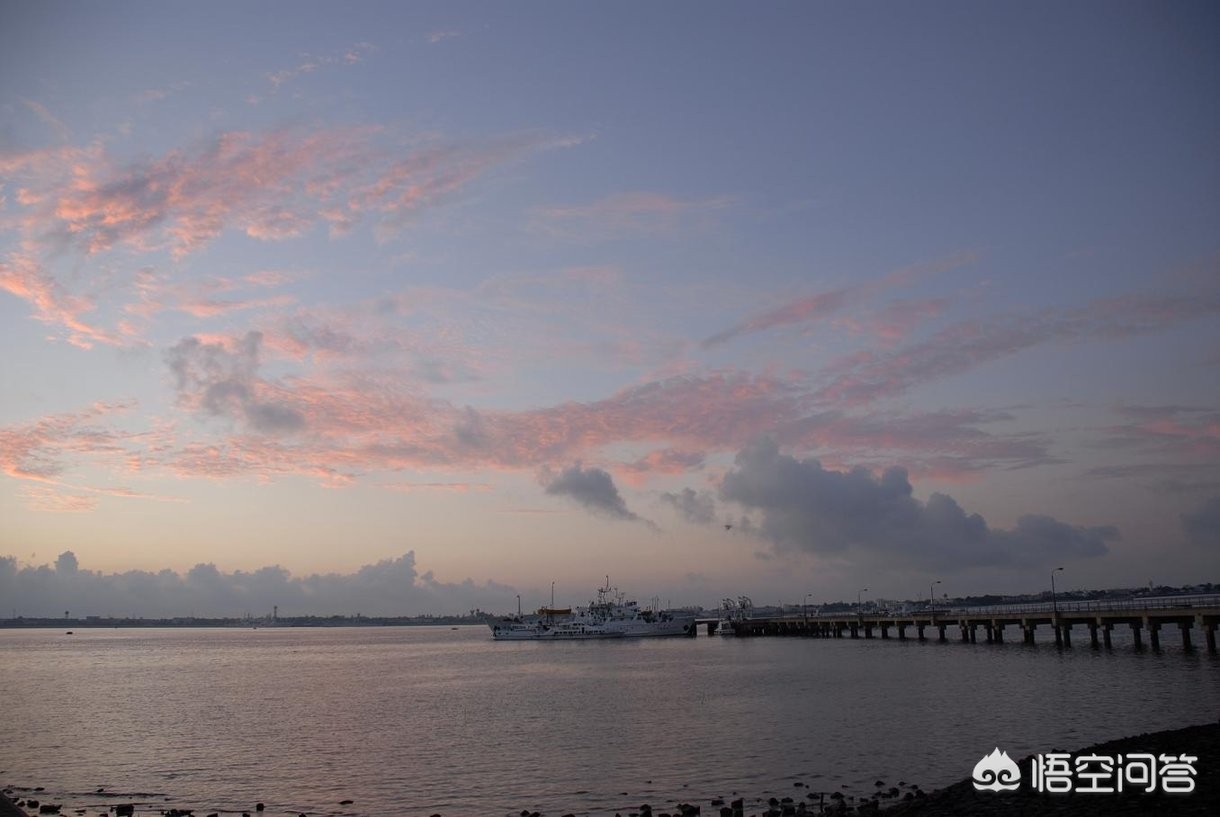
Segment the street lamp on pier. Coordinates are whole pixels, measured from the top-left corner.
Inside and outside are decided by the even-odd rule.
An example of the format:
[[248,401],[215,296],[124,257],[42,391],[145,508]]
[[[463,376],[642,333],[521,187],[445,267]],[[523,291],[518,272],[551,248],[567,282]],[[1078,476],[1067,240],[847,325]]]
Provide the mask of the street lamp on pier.
[[803,607],[803,618],[807,623],[808,617],[808,602],[813,593],[807,593],[804,598]]
[[858,591],[857,604],[857,610],[858,614],[862,615],[861,600],[861,594],[864,592],[868,592],[869,588],[863,588]]
[[935,580],[930,586],[930,611],[933,616],[935,611],[934,591],[933,589],[936,584],[942,584],[941,580]]
[[1056,619],[1058,615],[1057,606],[1057,598],[1055,586],[1055,578],[1054,573],[1065,569],[1061,566],[1051,571],[1050,576],[1052,591],[1052,596],[1053,613]]

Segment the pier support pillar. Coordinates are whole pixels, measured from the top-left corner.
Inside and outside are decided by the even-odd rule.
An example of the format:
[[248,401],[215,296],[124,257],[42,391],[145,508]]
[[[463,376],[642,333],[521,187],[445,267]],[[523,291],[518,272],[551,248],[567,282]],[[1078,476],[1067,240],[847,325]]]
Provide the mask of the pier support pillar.
[[1179,622],[1182,638],[1183,649],[1188,652],[1192,651],[1192,646],[1190,632],[1192,622],[1188,620],[1184,620]]
[[925,625],[918,623],[916,625],[917,637],[919,641],[926,641],[925,630]]
[[864,637],[867,639],[873,639],[873,626],[870,624],[865,624],[863,628],[864,630]]
[[1029,644],[1035,644],[1035,639],[1036,623],[1026,620],[1022,620],[1023,638],[1024,643]]
[[888,632],[890,624],[882,622],[878,625],[880,630],[880,637],[883,639],[889,639],[889,634]]
[[850,629],[850,637],[854,639],[859,638],[859,625],[853,622],[849,625]]
[[1149,633],[1149,640],[1151,648],[1155,651],[1160,651],[1159,637],[1160,623],[1145,619],[1145,625]]
[[937,625],[939,636],[938,640],[943,643],[947,641],[945,630],[946,630],[946,625],[942,623]]
[[906,640],[906,624],[898,623],[900,624],[896,624],[896,628],[898,635],[899,640]]
[[1136,649],[1142,649],[1143,645],[1142,638],[1142,626],[1140,622],[1132,620],[1131,625],[1133,636],[1133,642]]
[[1215,635],[1216,625],[1205,621],[1203,615],[1196,615],[1196,622],[1200,629],[1203,631],[1208,653],[1213,655],[1217,653],[1216,634]]
[[1103,644],[1106,649],[1112,649],[1112,644],[1111,633],[1113,626],[1110,622],[1105,622],[1101,624],[1103,639]]
[[1061,626],[1062,632],[1062,644],[1066,647],[1071,647],[1071,629],[1072,625],[1068,622],[1064,621]]
[[970,641],[970,637],[969,630],[967,624],[963,623],[960,625],[960,629],[961,639],[962,643],[967,643]]
[[1096,648],[1100,647],[1098,636],[1098,626],[1096,622],[1089,622],[1088,624],[1090,635],[1091,647]]
[[1005,623],[999,622],[993,622],[993,630],[995,643],[1004,643],[1004,635]]

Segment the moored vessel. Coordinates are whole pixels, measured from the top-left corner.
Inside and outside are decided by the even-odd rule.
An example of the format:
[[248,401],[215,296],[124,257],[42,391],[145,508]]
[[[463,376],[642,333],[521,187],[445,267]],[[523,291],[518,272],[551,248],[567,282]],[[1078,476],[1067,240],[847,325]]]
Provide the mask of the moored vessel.
[[581,622],[603,625],[609,630],[621,632],[623,636],[632,638],[649,637],[682,636],[693,637],[697,632],[694,612],[678,610],[660,610],[641,608],[636,601],[627,601],[623,593],[611,587],[607,576],[606,585],[597,589],[597,600],[582,608],[577,608],[573,620]]

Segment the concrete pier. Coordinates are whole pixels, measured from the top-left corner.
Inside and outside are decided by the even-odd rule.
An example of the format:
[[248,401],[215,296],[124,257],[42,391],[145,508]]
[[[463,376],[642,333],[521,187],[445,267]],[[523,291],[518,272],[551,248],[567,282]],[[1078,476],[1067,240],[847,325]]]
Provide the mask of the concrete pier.
[[[734,623],[738,636],[791,635],[814,637],[893,640],[906,641],[911,627],[920,642],[930,641],[929,627],[935,628],[938,643],[947,643],[947,628],[955,627],[961,643],[978,644],[981,626],[986,644],[1002,646],[1007,625],[1018,626],[1023,644],[1036,645],[1036,630],[1043,625],[1051,625],[1056,646],[1071,648],[1073,626],[1087,626],[1092,649],[1113,649],[1112,632],[1117,625],[1130,628],[1135,649],[1143,649],[1145,632],[1152,650],[1161,651],[1160,632],[1164,626],[1178,626],[1183,651],[1205,648],[1209,654],[1217,654],[1217,629],[1220,625],[1220,595],[1175,600],[1166,598],[1156,605],[1143,606],[1136,600],[1117,602],[1059,602],[1053,610],[1050,605],[1022,605],[909,613],[857,613],[756,618]],[[715,619],[699,619],[711,632]],[[1191,631],[1202,633],[1197,643]]]

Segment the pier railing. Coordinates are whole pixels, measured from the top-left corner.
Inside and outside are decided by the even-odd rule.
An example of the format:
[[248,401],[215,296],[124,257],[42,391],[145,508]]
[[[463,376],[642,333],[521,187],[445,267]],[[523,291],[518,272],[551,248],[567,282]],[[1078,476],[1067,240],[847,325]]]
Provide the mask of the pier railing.
[[1180,610],[1220,608],[1220,594],[1198,594],[1187,596],[1089,600],[1071,600],[967,606],[947,604],[910,609],[890,609],[871,607],[861,610],[822,612],[811,604],[806,610],[787,608],[770,618],[788,619],[854,617],[861,615],[871,618],[925,616],[934,613],[939,616],[953,616],[966,615],[983,617],[992,614],[1005,615],[1046,613],[1135,612],[1149,610]]

